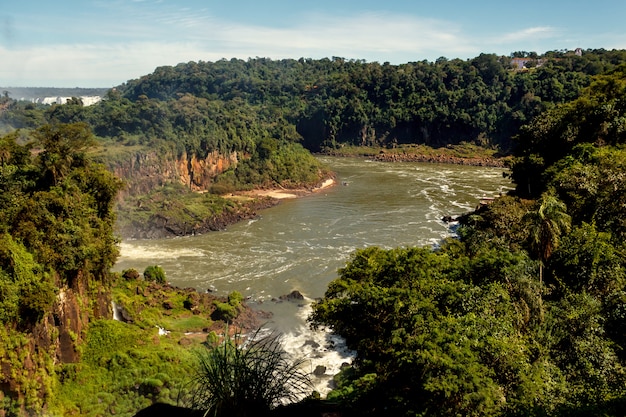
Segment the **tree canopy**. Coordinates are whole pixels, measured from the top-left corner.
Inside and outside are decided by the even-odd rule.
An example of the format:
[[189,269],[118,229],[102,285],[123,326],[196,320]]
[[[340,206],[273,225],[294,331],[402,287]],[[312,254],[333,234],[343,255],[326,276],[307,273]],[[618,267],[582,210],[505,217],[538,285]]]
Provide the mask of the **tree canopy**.
[[511,174],[519,186],[515,192],[462,217],[458,239],[449,239],[436,248],[363,249],[356,252],[314,307],[310,320],[315,327],[325,326],[345,338],[348,345],[358,353],[353,364],[337,377],[337,387],[328,397],[349,404],[359,415],[429,415],[524,416],[621,415],[626,401],[625,311],[624,212],[624,157],[622,130],[625,112],[621,90],[626,74],[621,70],[598,78],[578,98],[550,109],[522,128],[520,154]]
[[5,325],[17,319],[35,322],[45,313],[55,299],[54,288],[63,285],[72,286],[80,275],[104,282],[119,252],[113,234],[114,219],[113,201],[122,183],[102,166],[91,161],[85,154],[87,148],[95,144],[93,136],[86,124],[62,124],[42,127],[33,133],[33,142],[19,145],[17,132],[0,138],[0,241],[0,280],[7,296],[0,298],[0,314]]

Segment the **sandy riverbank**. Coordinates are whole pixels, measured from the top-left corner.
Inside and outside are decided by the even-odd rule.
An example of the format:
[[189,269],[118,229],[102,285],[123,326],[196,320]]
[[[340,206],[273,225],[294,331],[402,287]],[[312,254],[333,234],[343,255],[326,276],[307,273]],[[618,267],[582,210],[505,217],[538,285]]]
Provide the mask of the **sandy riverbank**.
[[304,188],[292,189],[279,189],[257,190],[249,191],[242,194],[252,197],[269,197],[280,200],[285,199],[291,199],[311,194],[326,189],[335,185],[337,181],[333,178],[329,178],[316,187],[308,189]]

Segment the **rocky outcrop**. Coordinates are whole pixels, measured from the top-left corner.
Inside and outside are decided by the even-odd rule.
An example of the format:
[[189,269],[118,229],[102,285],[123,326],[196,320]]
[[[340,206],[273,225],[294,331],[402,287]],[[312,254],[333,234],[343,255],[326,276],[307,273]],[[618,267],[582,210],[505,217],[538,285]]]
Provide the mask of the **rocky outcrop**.
[[195,155],[188,156],[185,152],[177,161],[178,174],[180,182],[189,186],[192,191],[207,191],[216,176],[222,173],[238,163],[238,156],[237,152],[233,152],[226,156],[220,154],[216,151],[210,153],[204,158],[199,158]]
[[116,162],[109,162],[109,167],[117,176],[125,181],[126,187],[120,194],[120,198],[130,194],[144,194],[155,188],[170,182],[178,182],[188,187],[193,191],[208,191],[215,177],[237,164],[239,160],[239,154],[235,151],[224,156],[216,151],[207,154],[204,158],[196,155],[188,155],[185,151],[181,156],[176,156],[172,153],[155,151],[129,153],[118,158]]
[[505,167],[504,159],[484,157],[460,157],[442,154],[440,155],[428,155],[407,153],[403,154],[399,153],[381,153],[371,158],[374,160],[384,162],[420,162],[437,163],[452,164],[474,166],[497,167]]
[[300,301],[304,300],[304,296],[298,290],[294,290],[288,294],[282,295],[279,298],[279,300],[284,301]]

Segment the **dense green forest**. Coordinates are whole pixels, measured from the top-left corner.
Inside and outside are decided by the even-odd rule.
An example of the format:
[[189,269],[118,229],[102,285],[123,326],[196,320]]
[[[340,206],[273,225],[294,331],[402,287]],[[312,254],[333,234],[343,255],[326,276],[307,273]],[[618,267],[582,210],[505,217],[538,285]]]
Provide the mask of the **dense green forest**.
[[[165,273],[159,266],[147,266],[142,277],[138,271],[128,270],[121,274],[110,271],[119,254],[118,239],[114,234],[116,194],[123,188],[122,181],[90,156],[97,142],[86,123],[43,125],[24,138],[23,132],[14,132],[0,137],[0,310],[0,414],[6,416],[80,416],[131,415],[155,401],[173,403],[183,400],[189,389],[189,376],[194,374],[195,358],[191,349],[216,338],[228,323],[245,329],[247,320],[241,294],[233,292],[224,300],[206,293],[172,288],[167,285]],[[122,319],[112,320],[112,300],[122,309]],[[168,337],[161,337],[157,327],[168,329]],[[202,338],[187,336],[190,332],[209,335]]]
[[150,144],[163,139],[178,151],[203,152],[237,150],[249,153],[261,139],[268,137],[281,141],[299,141],[312,152],[345,144],[391,146],[404,143],[421,143],[438,146],[465,141],[498,148],[504,152],[512,150],[511,139],[521,126],[545,109],[576,98],[581,89],[589,85],[593,76],[607,72],[626,60],[626,51],[586,50],[580,57],[572,52],[550,52],[526,65],[532,68],[522,71],[514,70],[510,58],[486,53],[469,60],[439,58],[436,62],[424,61],[395,65],[338,58],[326,59],[272,60],[264,58],[183,63],[173,67],[159,67],[153,73],[126,83],[110,91],[103,102],[86,108],[76,105],[62,105],[39,109],[31,103],[12,103],[0,116],[4,129],[36,127],[45,122],[88,122],[97,136],[110,141],[127,145]]
[[523,128],[518,138],[520,153],[511,170],[519,189],[463,217],[458,239],[448,239],[436,251],[428,248],[359,249],[313,309],[312,324],[327,326],[347,339],[348,345],[357,351],[357,362],[338,376],[338,387],[328,398],[352,405],[354,413],[362,415],[589,416],[624,415],[626,385],[626,324],[625,199],[626,72],[623,67],[610,75],[598,77],[578,98],[544,112]]
[[[193,372],[193,359],[180,343],[160,339],[154,326],[166,322],[180,333],[214,323],[192,309],[229,322],[241,309],[240,295],[202,303],[191,293],[170,292],[129,270],[123,277],[108,272],[117,257],[117,240],[113,232],[115,199],[125,185],[109,171],[132,155],[156,152],[162,157],[238,153],[238,162],[210,180],[215,193],[262,186],[314,184],[325,172],[307,150],[336,150],[347,144],[392,147],[408,143],[441,146],[467,142],[514,154],[510,172],[516,191],[462,217],[457,239],[444,240],[438,248],[363,249],[356,252],[314,308],[310,324],[334,330],[358,353],[355,362],[337,377],[337,387],[327,398],[346,415],[619,416],[626,405],[626,286],[625,252],[626,160],[626,75],[624,51],[589,50],[580,55],[551,51],[524,72],[512,69],[508,58],[484,54],[469,60],[445,60],[392,65],[340,59],[275,61],[260,59],[191,63],[163,68],[108,92],[103,102],[85,108],[79,102],[45,107],[0,96],[0,360],[1,406],[6,415],[129,415],[154,401],[174,402],[186,393],[178,383]],[[107,319],[112,299],[124,306],[132,326]],[[209,192],[193,203],[219,210],[228,205]],[[185,188],[167,187],[163,195],[174,201]]]
[[[113,203],[121,184],[105,167],[90,160],[85,153],[97,143],[86,124],[44,126],[34,132],[29,144],[20,144],[21,138],[18,132],[0,137],[0,300],[0,353],[2,389],[1,408],[10,415],[20,409],[40,410],[53,391],[55,362],[74,362],[78,356],[76,348],[86,337],[81,331],[88,314],[96,318],[101,316],[98,298],[107,292],[111,282],[110,270],[118,255],[117,241],[113,235],[114,220]],[[61,305],[75,303],[83,308],[64,310]],[[33,145],[40,149],[36,154],[32,152]]]

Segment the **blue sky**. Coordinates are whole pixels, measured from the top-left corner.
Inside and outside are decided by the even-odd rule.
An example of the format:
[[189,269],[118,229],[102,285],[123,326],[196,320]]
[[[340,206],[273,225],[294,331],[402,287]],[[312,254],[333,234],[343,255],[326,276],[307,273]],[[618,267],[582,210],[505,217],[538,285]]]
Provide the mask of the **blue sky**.
[[335,56],[396,64],[424,60],[433,61],[440,57],[468,59],[485,52],[505,55],[522,50],[543,53],[550,50],[584,48],[626,49],[626,0],[569,1],[555,0],[498,1],[344,0],[291,1],[265,0],[64,0],[0,0],[0,86],[111,87],[152,72],[156,67],[192,61],[215,61],[220,59],[266,57],[274,59],[307,57],[316,59]]

